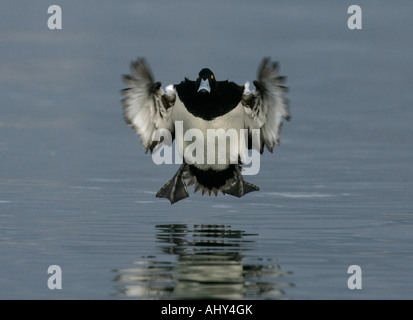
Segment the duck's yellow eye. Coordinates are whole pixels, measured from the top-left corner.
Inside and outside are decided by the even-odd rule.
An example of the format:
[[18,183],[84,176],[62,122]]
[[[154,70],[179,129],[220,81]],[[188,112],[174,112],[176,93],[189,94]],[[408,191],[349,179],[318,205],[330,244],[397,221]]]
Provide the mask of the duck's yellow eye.
[[214,75],[211,75],[211,79],[215,78],[214,77]]
[[197,78],[198,79],[201,77],[198,75]]

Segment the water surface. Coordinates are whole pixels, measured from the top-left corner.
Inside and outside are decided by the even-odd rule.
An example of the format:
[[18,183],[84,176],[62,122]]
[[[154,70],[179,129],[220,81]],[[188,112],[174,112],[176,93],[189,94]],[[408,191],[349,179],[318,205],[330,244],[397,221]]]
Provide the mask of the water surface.
[[[260,299],[413,299],[413,222],[413,157],[411,36],[413,8],[408,1],[386,2],[358,2],[363,10],[363,30],[347,29],[347,3],[316,1],[202,2],[184,1],[172,6],[168,2],[124,1],[121,6],[110,1],[86,5],[80,1],[60,1],[63,15],[63,30],[47,29],[48,1],[19,1],[1,5],[0,120],[0,299],[183,299],[187,298]],[[123,88],[121,74],[129,72],[129,63],[138,56],[146,56],[156,77],[163,85],[178,83],[185,77],[193,78],[202,67],[210,67],[218,79],[230,79],[241,84],[255,79],[256,69],[262,57],[269,56],[280,62],[281,74],[287,75],[292,121],[284,125],[281,145],[273,154],[263,153],[259,175],[246,178],[261,189],[240,199],[229,196],[204,197],[190,189],[190,197],[172,206],[165,200],[155,199],[156,192],[178,170],[176,165],[156,166],[145,153],[136,135],[123,123],[119,90]],[[347,285],[349,265],[359,265],[362,270],[362,290],[350,290]],[[49,290],[47,267],[58,264],[62,270],[62,290]]]

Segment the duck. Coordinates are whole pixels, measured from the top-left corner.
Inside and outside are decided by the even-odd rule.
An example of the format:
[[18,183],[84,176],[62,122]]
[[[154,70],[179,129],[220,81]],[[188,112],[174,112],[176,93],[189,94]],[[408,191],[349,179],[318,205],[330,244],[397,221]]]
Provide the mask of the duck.
[[[255,149],[262,155],[265,147],[272,153],[276,144],[280,146],[280,134],[284,119],[288,121],[291,119],[288,100],[285,95],[289,91],[285,85],[286,77],[278,75],[279,63],[265,57],[258,66],[257,77],[253,82],[255,88],[251,91],[249,82],[240,85],[228,80],[217,80],[213,71],[208,68],[203,68],[197,73],[195,81],[185,77],[179,84],[168,85],[164,90],[160,81],[155,81],[153,74],[145,58],[138,58],[130,63],[131,74],[124,74],[123,79],[127,87],[121,90],[124,120],[135,132],[139,137],[145,150],[154,153],[162,146],[174,140],[182,162],[176,174],[156,193],[156,197],[168,199],[172,204],[189,197],[188,186],[195,185],[195,192],[202,189],[202,195],[207,194],[216,196],[220,193],[240,197],[254,191],[259,191],[259,187],[245,180],[242,173],[243,159],[241,155],[248,150]],[[189,130],[197,130],[205,140],[211,130],[225,130],[220,133],[247,131],[247,138],[242,140],[242,133],[236,139],[235,147],[226,142],[222,157],[217,161],[223,146],[217,146],[215,139],[210,150],[209,139],[203,151],[215,150],[210,158],[207,152],[201,152],[195,161],[191,152],[185,152],[192,142],[182,136]],[[169,131],[171,139],[155,139],[158,130]]]

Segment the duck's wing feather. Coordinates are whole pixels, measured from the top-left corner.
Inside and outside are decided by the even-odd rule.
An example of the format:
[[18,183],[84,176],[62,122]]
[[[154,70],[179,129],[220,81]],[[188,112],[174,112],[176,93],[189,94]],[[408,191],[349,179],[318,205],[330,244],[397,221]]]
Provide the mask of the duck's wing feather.
[[287,88],[283,85],[287,77],[277,76],[278,66],[278,62],[270,62],[270,58],[264,58],[258,70],[257,79],[254,83],[255,89],[251,92],[246,84],[242,98],[242,103],[244,107],[245,117],[245,127],[249,129],[249,138],[251,143],[251,129],[260,129],[260,152],[263,153],[264,143],[267,147],[272,153],[275,144],[280,145],[280,135],[283,119],[290,120],[290,116],[288,108],[288,101],[284,94],[287,92]]
[[139,136],[141,140],[146,152],[149,150],[153,151],[155,147],[163,141],[153,140],[153,135],[156,130],[161,129],[168,129],[173,138],[174,132],[174,127],[171,118],[172,109],[174,105],[176,96],[173,88],[167,88],[167,93],[162,89],[160,82],[155,82],[149,67],[143,58],[140,58],[131,63],[132,75],[123,75],[123,80],[129,87],[122,90],[124,97],[122,101],[125,122],[132,127]]

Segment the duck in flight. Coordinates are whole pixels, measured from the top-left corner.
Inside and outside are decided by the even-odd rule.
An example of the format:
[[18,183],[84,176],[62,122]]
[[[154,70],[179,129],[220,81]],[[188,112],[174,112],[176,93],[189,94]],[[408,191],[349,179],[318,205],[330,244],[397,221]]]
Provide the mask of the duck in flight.
[[[278,75],[278,63],[271,62],[269,58],[264,58],[258,68],[257,79],[253,82],[255,89],[250,91],[248,82],[243,87],[229,81],[217,81],[213,72],[206,67],[201,70],[194,81],[186,78],[179,84],[169,86],[163,91],[160,82],[156,82],[144,58],[140,58],[131,63],[132,75],[124,75],[123,78],[128,87],[122,90],[124,97],[122,101],[125,122],[133,128],[140,138],[145,149],[145,153],[149,150],[154,153],[165,141],[154,139],[156,130],[168,130],[176,141],[176,145],[182,158],[183,162],[173,178],[158,191],[156,197],[168,199],[172,204],[189,196],[187,186],[195,184],[195,192],[202,189],[202,194],[216,194],[221,193],[240,197],[252,191],[259,191],[258,187],[244,180],[241,172],[242,168],[241,153],[255,146],[262,154],[265,146],[272,153],[275,145],[280,145],[280,134],[283,119],[290,120],[287,100],[285,96],[287,89],[284,85],[286,78]],[[227,148],[224,155],[225,161],[207,161],[207,152],[201,161],[187,161],[184,150],[191,143],[176,135],[182,132],[175,127],[178,122],[182,124],[184,132],[192,128],[199,129],[206,138],[209,129],[235,130],[239,132],[244,128],[248,133],[248,142],[236,144],[237,161],[231,154],[231,147]],[[259,131],[259,143],[254,145],[252,133],[255,129]]]

